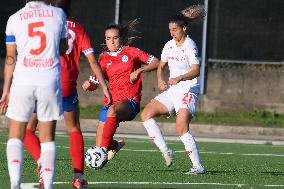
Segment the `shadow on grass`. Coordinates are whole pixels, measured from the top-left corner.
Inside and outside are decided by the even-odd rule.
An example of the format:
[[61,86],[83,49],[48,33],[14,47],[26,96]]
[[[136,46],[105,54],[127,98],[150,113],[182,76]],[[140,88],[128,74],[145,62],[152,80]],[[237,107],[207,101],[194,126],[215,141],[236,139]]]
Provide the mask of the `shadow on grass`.
[[264,172],[260,172],[261,174],[265,174],[275,176],[284,176],[284,172],[282,171],[268,171]]
[[205,175],[207,174],[212,175],[224,175],[231,174],[229,175],[238,174],[238,172],[236,171],[213,171],[207,170],[207,173]]

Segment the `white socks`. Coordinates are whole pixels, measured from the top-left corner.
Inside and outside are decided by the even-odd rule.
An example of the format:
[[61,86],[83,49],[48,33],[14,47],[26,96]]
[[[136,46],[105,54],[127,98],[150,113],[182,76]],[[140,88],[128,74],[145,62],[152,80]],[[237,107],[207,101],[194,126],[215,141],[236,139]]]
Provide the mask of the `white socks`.
[[195,141],[193,137],[190,133],[189,131],[187,132],[181,136],[180,137],[180,138],[184,145],[189,157],[190,157],[191,161],[193,165],[193,167],[201,167],[201,163],[200,161],[199,154]]
[[[9,139],[7,143],[7,151],[6,149],[7,156],[9,175],[10,175],[11,189],[19,189],[20,187],[20,182],[22,169],[23,159],[23,142],[19,139],[12,138],[14,139]],[[55,142],[49,142],[45,143],[41,143],[41,161],[42,169],[43,173],[42,174],[44,182],[44,188],[47,189],[52,189],[53,187],[53,182],[55,174],[56,149],[56,147]]]
[[[160,129],[156,122],[153,118],[150,119],[144,122],[142,122],[144,126],[147,131],[150,138],[153,139],[154,142],[161,152],[166,152],[168,149],[167,145],[162,134]],[[181,136],[180,137],[180,138],[184,145],[189,157],[190,157],[193,167],[201,167],[201,161],[200,163],[199,153],[194,139],[190,132],[187,132]]]
[[42,175],[45,189],[52,189],[53,187],[53,183],[55,175],[55,171],[56,153],[56,145],[54,141],[51,142],[41,143],[41,155],[40,157],[42,169]]
[[8,167],[10,177],[11,189],[19,189],[20,187],[21,174],[22,170],[23,158],[23,143],[20,139],[12,138],[14,139],[9,139],[7,143],[7,147],[6,151],[7,155]]
[[168,151],[168,148],[163,136],[159,127],[156,122],[153,118],[150,119],[144,122],[142,122],[144,126],[148,133],[149,137],[153,140],[156,145],[160,150],[161,152],[165,152]]

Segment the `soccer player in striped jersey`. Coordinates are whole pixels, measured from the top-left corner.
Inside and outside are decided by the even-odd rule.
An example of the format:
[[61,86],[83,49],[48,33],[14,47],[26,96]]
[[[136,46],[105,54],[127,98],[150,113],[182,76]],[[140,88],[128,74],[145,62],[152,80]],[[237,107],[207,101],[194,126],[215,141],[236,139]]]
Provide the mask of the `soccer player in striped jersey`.
[[0,113],[7,111],[6,116],[8,117],[9,137],[7,144],[7,155],[8,169],[10,177],[11,189],[19,189],[20,187],[23,158],[23,141],[25,134],[27,123],[31,117],[35,104],[35,100],[38,108],[39,130],[39,138],[41,149],[41,153],[37,155],[41,158],[42,174],[44,182],[44,188],[48,189],[53,188],[53,182],[55,174],[56,150],[56,146],[54,140],[54,133],[56,125],[56,120],[62,119],[62,114],[63,116],[60,80],[60,53],[65,53],[67,44],[66,39],[67,35],[66,18],[64,13],[61,9],[47,5],[44,0],[30,1],[28,0],[25,6],[10,17],[7,23],[6,30],[6,58],[4,72],[4,78],[3,93],[0,102]]
[[[158,79],[158,86],[160,89],[165,91],[154,98],[150,103],[146,105],[141,115],[142,122],[149,135],[161,152],[166,161],[166,166],[171,166],[174,156],[174,151],[168,148],[157,123],[153,118],[158,115],[162,115],[171,114],[174,110],[177,116],[176,121],[176,127],[181,140],[184,145],[188,155],[194,167],[189,170],[188,174],[203,174],[206,172],[201,163],[198,150],[194,138],[189,131],[189,124],[194,116],[199,98],[200,87],[198,78],[200,71],[198,56],[198,51],[195,43],[186,33],[188,22],[193,21],[204,16],[204,7],[200,5],[195,5],[185,9],[169,20],[169,29],[172,39],[166,43],[162,51],[161,58],[157,73]],[[169,80],[166,82],[163,78],[162,70],[164,69],[166,64],[168,64],[170,72]]]
[[[138,23],[137,20],[133,20],[124,25],[110,25],[105,30],[105,41],[107,50],[103,52],[99,59],[99,62],[108,81],[111,94],[114,102],[108,106],[105,99],[105,105],[100,112],[99,121],[96,136],[96,145],[104,148],[113,153],[109,155],[109,159],[112,159],[115,153],[124,145],[124,141],[117,142],[113,137],[120,122],[133,120],[140,110],[140,106],[142,85],[142,72],[148,72],[157,68],[159,62],[157,58],[135,47],[128,46],[131,38],[131,34],[136,24]],[[91,90],[92,86],[92,82],[85,81],[83,85],[83,90]]]
[[[87,58],[94,73],[97,75],[102,87],[104,95],[105,95],[108,103],[112,100],[111,99],[103,74],[99,65],[96,61],[88,34],[82,25],[75,19],[70,17],[69,12],[71,4],[71,0],[55,0],[55,5],[63,9],[67,16],[68,38],[68,48],[65,54],[60,57],[61,65],[61,78],[63,102],[63,107],[65,123],[69,134],[70,144],[70,151],[74,174],[74,179],[71,185],[75,188],[86,188],[88,184],[84,177],[84,143],[79,120],[79,104],[76,86],[77,86],[77,81],[80,69],[80,54],[82,51]],[[35,133],[37,122],[37,115],[34,114],[28,125],[24,142],[26,148],[37,162],[40,168],[41,160],[39,155],[41,150],[38,139]]]

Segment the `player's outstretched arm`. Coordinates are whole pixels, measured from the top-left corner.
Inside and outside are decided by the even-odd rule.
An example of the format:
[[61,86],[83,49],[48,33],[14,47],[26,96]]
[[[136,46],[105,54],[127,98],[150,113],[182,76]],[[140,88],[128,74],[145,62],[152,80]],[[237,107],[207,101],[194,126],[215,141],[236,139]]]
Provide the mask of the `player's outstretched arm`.
[[110,104],[112,101],[111,95],[108,89],[108,87],[106,83],[105,78],[103,74],[102,70],[100,66],[96,60],[96,59],[93,53],[90,53],[85,56],[87,57],[90,64],[91,68],[93,72],[96,76],[98,80],[99,80],[102,87],[103,92],[105,96],[106,96],[108,100],[108,104]]
[[130,74],[130,82],[132,82],[138,79],[139,75],[144,72],[148,72],[153,70],[157,68],[159,64],[159,61],[155,56],[152,61],[148,64],[147,65],[140,68],[136,70]]
[[0,112],[1,114],[5,112],[6,112],[8,105],[10,89],[11,84],[12,80],[13,73],[16,65],[16,45],[14,44],[6,44],[6,55],[4,72],[4,76],[3,91],[2,96],[0,100]]

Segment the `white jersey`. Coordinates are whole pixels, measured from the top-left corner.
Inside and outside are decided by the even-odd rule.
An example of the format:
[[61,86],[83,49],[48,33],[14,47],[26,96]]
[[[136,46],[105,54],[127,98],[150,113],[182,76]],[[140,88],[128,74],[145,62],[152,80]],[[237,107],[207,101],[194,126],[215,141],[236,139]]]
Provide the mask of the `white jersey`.
[[62,9],[47,5],[43,2],[39,1],[32,1],[27,3],[25,7],[21,9],[9,18],[6,29],[6,44],[16,44],[17,48],[17,60],[15,70],[13,74],[13,85],[29,85],[48,86],[56,84],[60,81],[60,56],[59,52],[60,40],[67,37],[67,30],[66,17]]
[[[168,62],[169,69],[170,73],[170,78],[174,78],[189,72],[190,70],[191,72],[191,65],[195,64],[199,64],[198,55],[198,50],[195,43],[191,38],[187,36],[185,41],[182,45],[178,47],[174,39],[171,40],[166,43],[162,51],[161,57],[161,61],[164,62]],[[199,93],[200,91],[199,78],[195,78],[190,80],[180,81],[177,85],[173,85],[170,87],[182,87],[182,88],[186,87],[188,90],[188,92]]]

